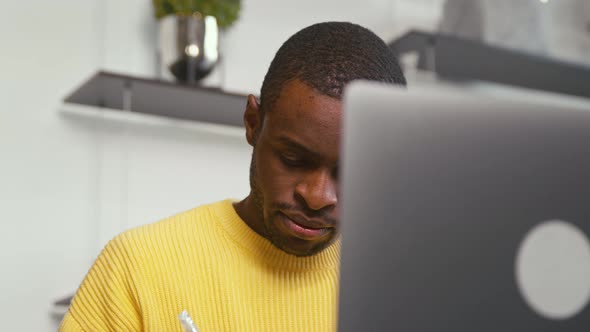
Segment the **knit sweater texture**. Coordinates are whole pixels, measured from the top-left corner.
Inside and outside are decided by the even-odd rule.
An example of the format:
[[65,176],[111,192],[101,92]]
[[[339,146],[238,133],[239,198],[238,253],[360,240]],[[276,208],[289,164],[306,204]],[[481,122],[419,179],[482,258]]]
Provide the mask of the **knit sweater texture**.
[[286,332],[336,331],[339,252],[339,242],[335,243],[318,254],[308,257],[297,257],[281,251],[251,229],[236,213],[230,199],[193,209],[153,224],[142,226],[122,233],[107,244],[82,282],[60,327],[61,332],[90,331],[183,331],[178,316],[184,309],[188,312],[200,332],[229,331],[263,331]]

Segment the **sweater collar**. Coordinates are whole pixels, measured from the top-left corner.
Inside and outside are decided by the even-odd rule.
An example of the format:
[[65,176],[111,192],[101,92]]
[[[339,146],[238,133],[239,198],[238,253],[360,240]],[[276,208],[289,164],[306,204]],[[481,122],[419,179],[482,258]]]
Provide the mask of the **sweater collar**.
[[291,270],[301,271],[338,268],[340,259],[340,239],[323,250],[319,253],[312,256],[304,257],[300,257],[289,254],[277,248],[267,239],[261,236],[253,230],[239,217],[232,204],[234,201],[229,199],[215,204],[215,210],[216,218],[223,228],[237,244],[253,254],[257,258],[263,260],[268,264],[276,267]]

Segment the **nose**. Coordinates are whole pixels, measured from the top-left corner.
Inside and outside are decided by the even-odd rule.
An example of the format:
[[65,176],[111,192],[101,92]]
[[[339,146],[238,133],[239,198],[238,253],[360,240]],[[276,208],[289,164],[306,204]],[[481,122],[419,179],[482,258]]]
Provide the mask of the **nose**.
[[338,199],[337,194],[337,182],[329,170],[318,170],[309,174],[298,183],[296,187],[296,192],[305,202],[308,207],[313,210],[319,210],[330,207],[334,207],[337,203]]

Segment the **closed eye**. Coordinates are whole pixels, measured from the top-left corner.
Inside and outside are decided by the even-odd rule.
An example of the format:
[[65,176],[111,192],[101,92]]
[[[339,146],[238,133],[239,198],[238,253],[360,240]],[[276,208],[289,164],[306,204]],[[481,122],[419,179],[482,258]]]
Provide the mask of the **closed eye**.
[[304,160],[295,156],[291,155],[289,155],[281,154],[279,158],[283,164],[289,167],[302,167],[306,164]]

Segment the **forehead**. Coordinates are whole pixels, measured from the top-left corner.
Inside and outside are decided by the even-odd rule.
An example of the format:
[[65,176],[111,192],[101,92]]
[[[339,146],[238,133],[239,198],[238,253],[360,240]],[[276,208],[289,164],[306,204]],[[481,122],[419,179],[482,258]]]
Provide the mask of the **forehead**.
[[342,111],[342,101],[319,93],[315,90],[298,80],[294,80],[285,84],[278,99],[274,103],[273,107],[266,115],[269,125],[269,131],[274,135],[286,134],[298,136],[311,142],[321,139],[326,143],[337,144],[340,138]]
[[319,93],[312,88],[298,80],[293,80],[284,85],[281,93],[277,99],[273,104],[271,111],[266,114],[273,123],[273,128],[280,128],[285,130],[303,124],[321,129],[330,133],[335,134],[340,132],[340,124],[342,116],[342,101]]

